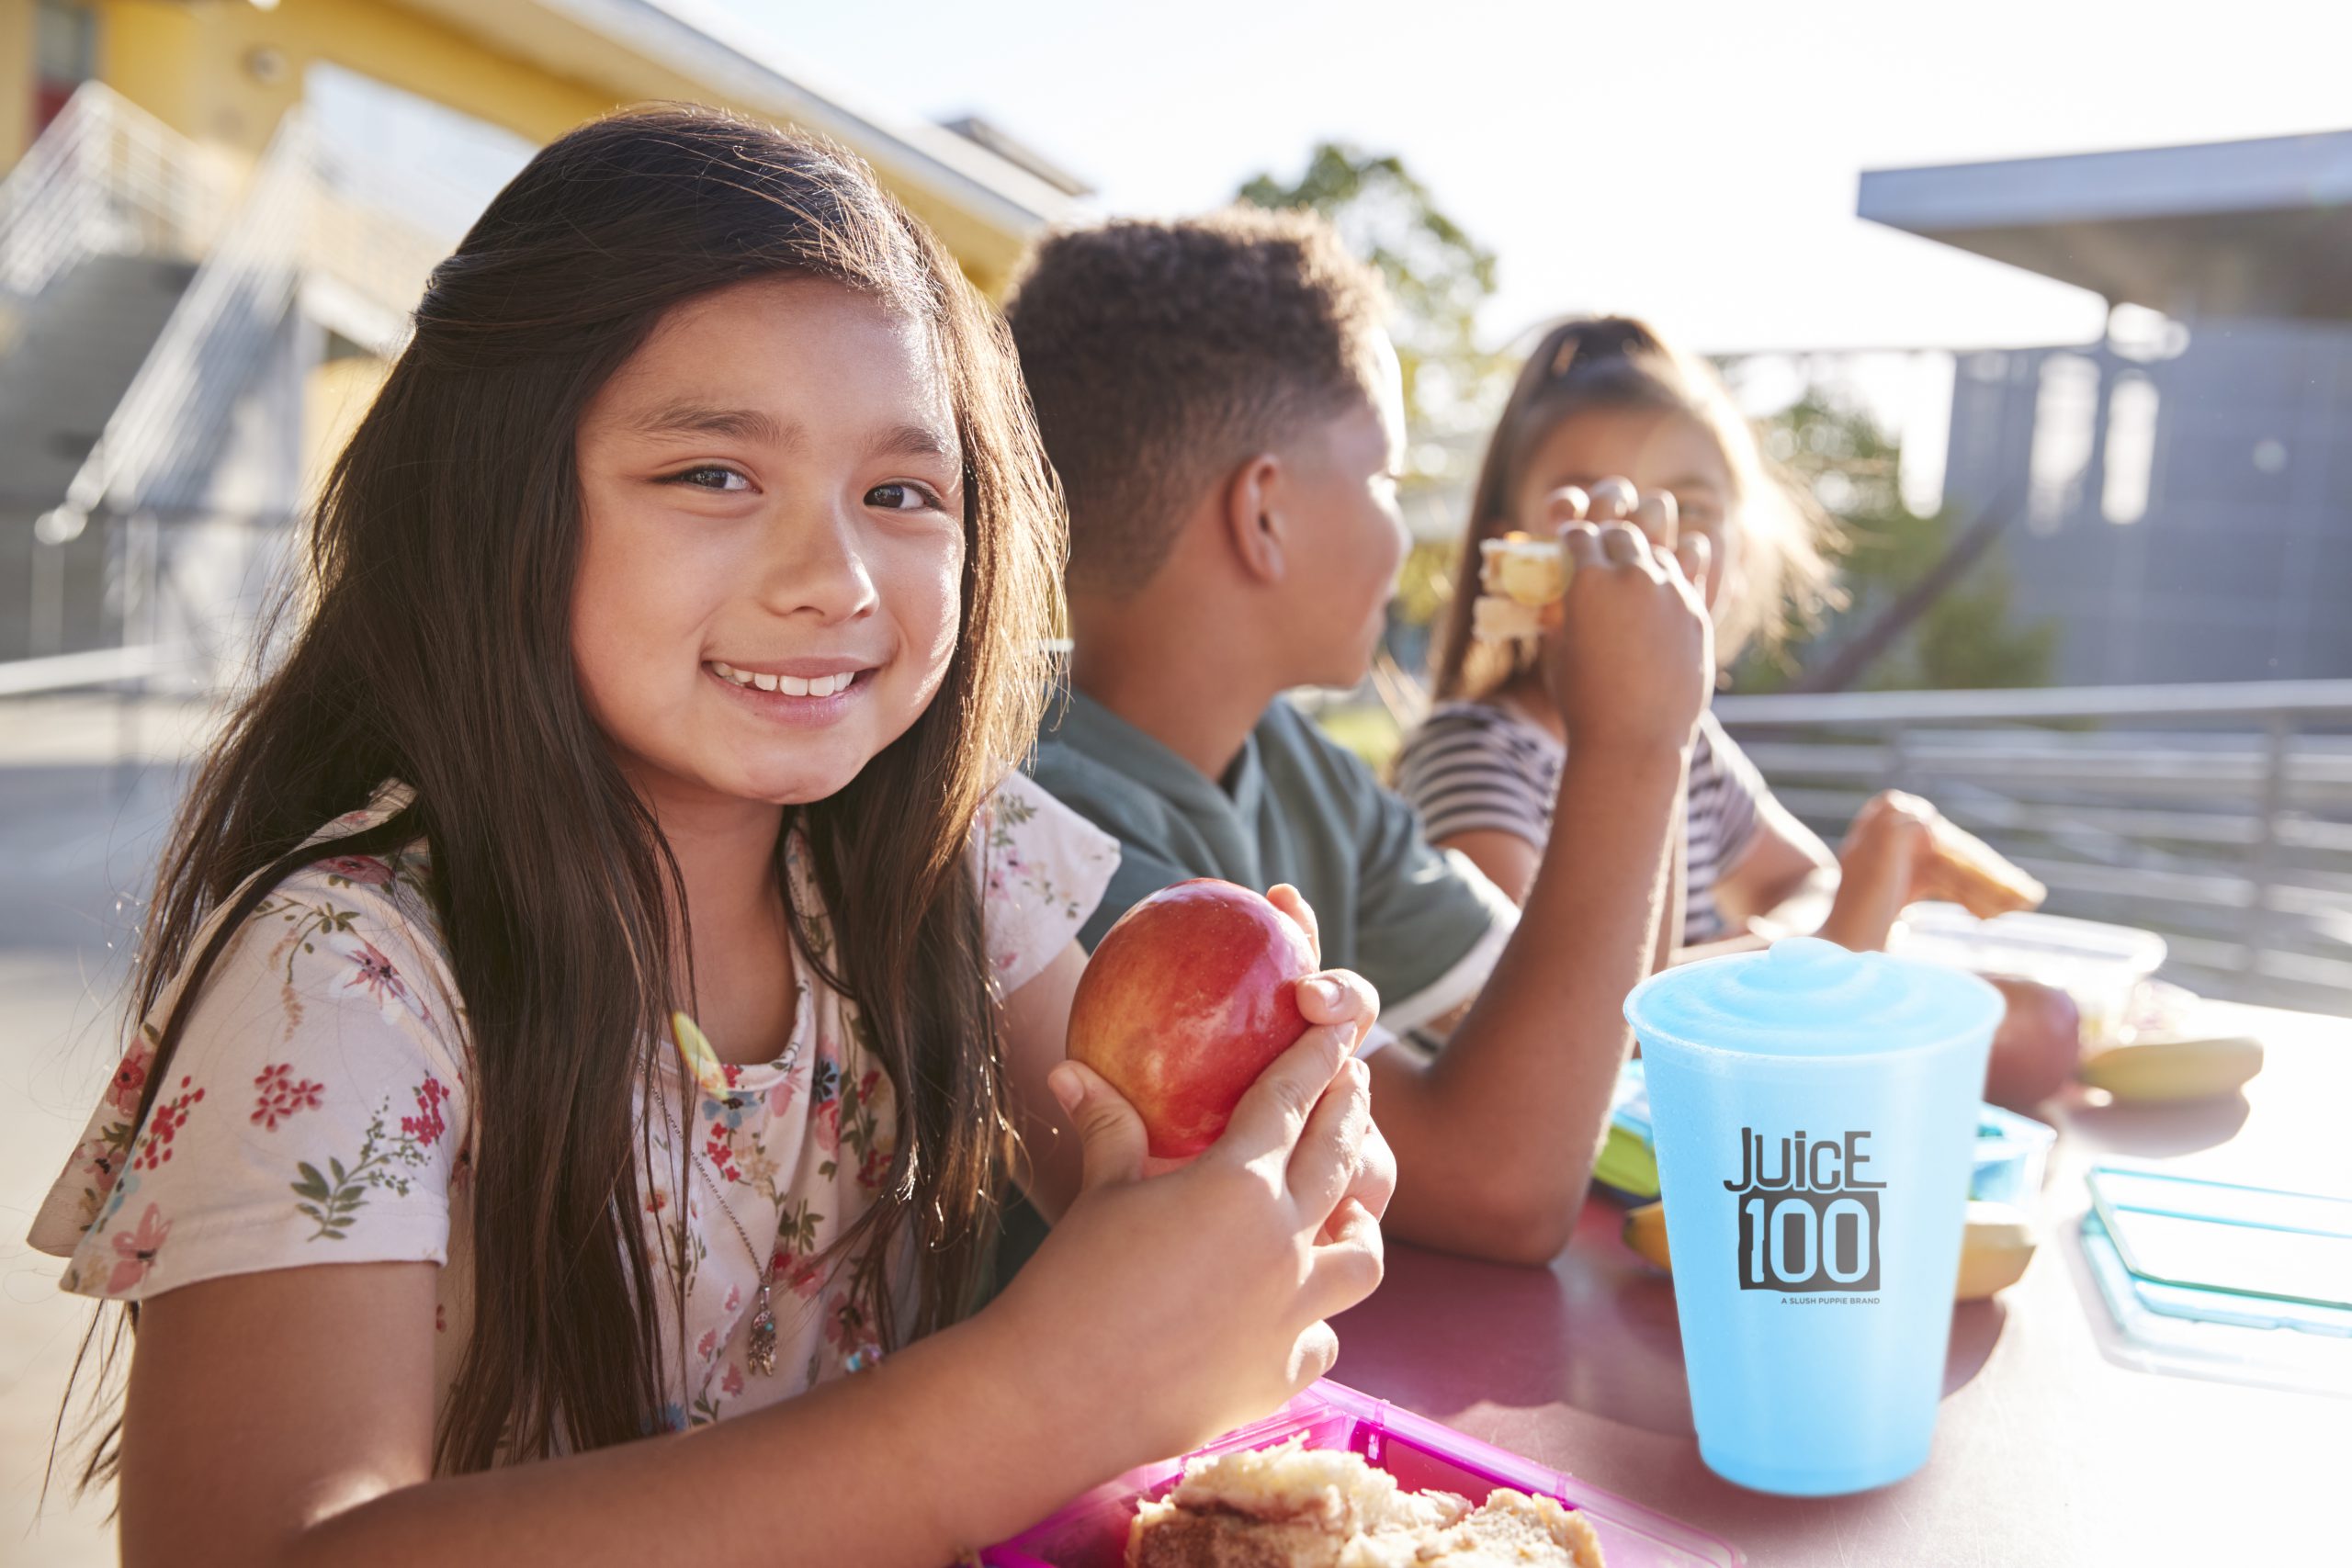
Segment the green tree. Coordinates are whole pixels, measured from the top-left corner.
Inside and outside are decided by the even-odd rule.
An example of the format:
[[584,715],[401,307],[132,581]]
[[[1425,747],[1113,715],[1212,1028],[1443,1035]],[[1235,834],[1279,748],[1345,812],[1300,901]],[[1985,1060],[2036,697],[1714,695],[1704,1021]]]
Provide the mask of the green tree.
[[1394,155],[1373,155],[1341,143],[1325,142],[1315,147],[1301,175],[1288,183],[1263,173],[1241,186],[1238,200],[1265,208],[1310,209],[1330,220],[1351,250],[1381,272],[1396,310],[1390,326],[1402,368],[1408,431],[1423,447],[1415,453],[1416,478],[1435,483],[1454,479],[1451,468],[1476,459],[1455,451],[1490,418],[1508,385],[1510,364],[1477,344],[1477,313],[1496,288],[1497,257],[1439,208],[1428,188]]
[[[1734,669],[1734,688],[1747,693],[1785,689],[1801,671],[1828,657],[1940,561],[1968,521],[1945,509],[1924,516],[1905,504],[1899,488],[1900,445],[1864,411],[1848,406],[1816,387],[1764,423],[1766,453],[1837,520],[1843,533],[1839,565],[1849,603],[1781,650],[1754,649]],[[2050,680],[2057,630],[2052,624],[2014,625],[2006,564],[1998,543],[1938,598],[1867,672],[1860,684],[1877,689],[1959,689],[2040,685]]]

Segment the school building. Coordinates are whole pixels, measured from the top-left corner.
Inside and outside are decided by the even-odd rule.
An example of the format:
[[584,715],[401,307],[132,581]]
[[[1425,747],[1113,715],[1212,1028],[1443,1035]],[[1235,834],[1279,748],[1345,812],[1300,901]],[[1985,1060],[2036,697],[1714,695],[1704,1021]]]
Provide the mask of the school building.
[[810,76],[763,39],[686,0],[0,0],[0,670],[88,650],[149,647],[205,679],[242,654],[246,619],[316,476],[371,397],[429,270],[530,150],[613,107],[662,98],[715,104],[828,136],[863,154],[888,189],[937,232],[978,288],[998,292],[1032,234],[1073,212],[1085,186],[985,122],[910,122]]
[[2063,628],[2055,679],[2064,685],[2335,677],[2352,669],[2352,130],[2275,139],[1865,173],[1860,182],[1860,216],[2096,291],[2111,306],[2102,342],[1958,355],[1944,492],[1964,516],[1993,507],[2018,513],[2005,537],[2018,617],[2052,619]]

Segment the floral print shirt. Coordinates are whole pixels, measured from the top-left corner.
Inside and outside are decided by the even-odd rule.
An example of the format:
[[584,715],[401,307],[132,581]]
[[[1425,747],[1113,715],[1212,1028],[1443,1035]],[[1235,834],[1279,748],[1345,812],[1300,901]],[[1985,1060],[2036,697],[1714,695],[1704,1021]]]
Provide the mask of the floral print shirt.
[[[68,1259],[62,1289],[127,1302],[224,1275],[317,1263],[424,1259],[436,1264],[435,1407],[450,1392],[470,1323],[470,1062],[463,1010],[425,886],[425,845],[389,855],[326,857],[271,890],[222,950],[143,1124],[130,1123],[153,1066],[155,1023],[130,1043],[29,1233],[32,1246]],[[672,1369],[666,1422],[683,1427],[758,1408],[870,1363],[878,1353],[866,1316],[846,1290],[856,1262],[819,1256],[871,1202],[889,1167],[896,1122],[892,1085],[863,1047],[859,1020],[795,947],[799,999],[785,1055],[763,1065],[722,1064],[690,1018],[677,1014],[659,1068],[635,1096],[654,1155],[639,1173],[649,1258],[678,1259],[686,1276],[684,1336],[673,1337],[674,1292],[658,1291],[663,1343],[685,1345],[685,1365]],[[997,787],[974,830],[986,949],[1001,995],[1017,990],[1057,956],[1092,910],[1118,861],[1117,843],[1016,773]],[[831,937],[797,831],[785,845],[794,908],[820,953]],[[752,1376],[747,1351],[763,1267],[770,1263],[777,1342],[774,1375]],[[364,830],[409,804],[412,792],[396,782],[321,832],[322,839]],[[680,1132],[695,1146],[685,1190],[678,1190]]]

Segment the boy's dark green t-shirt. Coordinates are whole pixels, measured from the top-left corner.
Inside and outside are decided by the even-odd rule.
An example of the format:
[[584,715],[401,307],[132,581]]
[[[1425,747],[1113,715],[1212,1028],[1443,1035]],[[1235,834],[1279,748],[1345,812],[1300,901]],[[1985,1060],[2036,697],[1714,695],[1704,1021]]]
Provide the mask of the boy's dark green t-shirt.
[[1297,886],[1317,913],[1324,964],[1363,974],[1381,993],[1383,1030],[1398,1034],[1442,1015],[1477,992],[1516,922],[1519,910],[1467,858],[1430,846],[1414,809],[1287,700],[1271,705],[1222,780],[1211,780],[1159,741],[1075,690],[1050,711],[1030,773],[1053,795],[1121,840],[1121,864],[1078,940],[1090,951],[1120,914],[1151,891],[1193,876],[1216,876],[1260,891],[1283,881]]

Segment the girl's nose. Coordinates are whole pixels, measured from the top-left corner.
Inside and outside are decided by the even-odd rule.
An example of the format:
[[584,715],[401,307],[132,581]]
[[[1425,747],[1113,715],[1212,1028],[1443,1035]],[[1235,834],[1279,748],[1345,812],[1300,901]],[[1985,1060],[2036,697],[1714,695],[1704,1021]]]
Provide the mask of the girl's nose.
[[777,615],[811,615],[828,626],[869,614],[879,602],[856,522],[834,509],[819,513],[781,516],[773,525],[770,544],[762,565],[761,598]]

